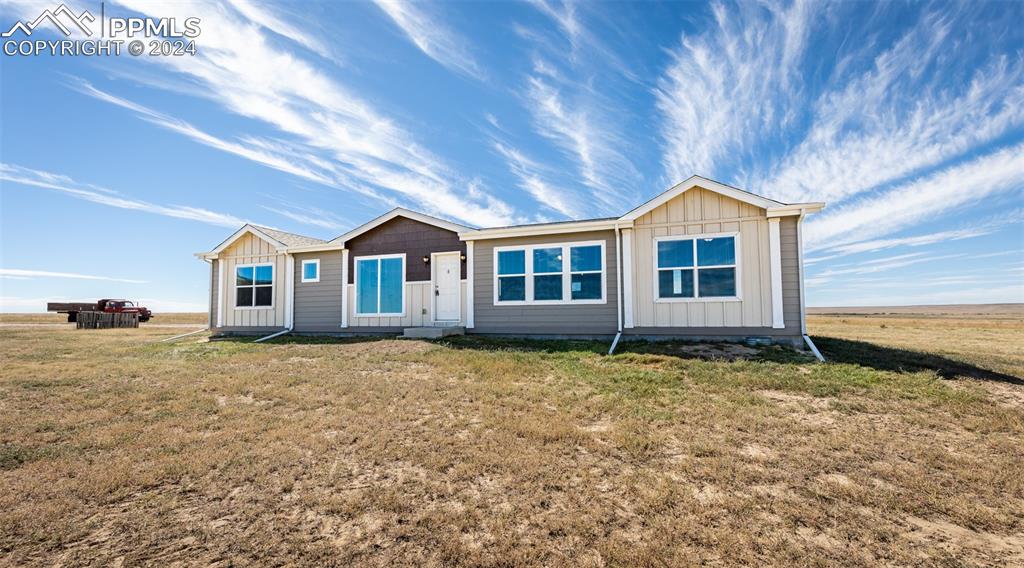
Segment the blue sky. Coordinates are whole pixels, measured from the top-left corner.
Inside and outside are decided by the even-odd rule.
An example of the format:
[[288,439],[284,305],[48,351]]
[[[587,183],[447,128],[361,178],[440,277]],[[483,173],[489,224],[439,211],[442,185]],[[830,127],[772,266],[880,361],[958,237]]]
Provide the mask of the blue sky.
[[[617,215],[695,173],[784,201],[827,201],[828,208],[805,223],[808,305],[876,305],[1024,301],[1024,30],[1023,3],[716,2],[712,3],[261,3],[244,0],[198,3],[128,0],[106,3],[106,15],[202,18],[195,57],[1,57],[0,68],[0,311],[41,311],[48,299],[137,298],[161,311],[204,310],[209,268],[191,255],[210,249],[246,221],[327,239],[399,205],[480,226]],[[0,1],[0,28],[36,16],[51,3]],[[73,10],[99,12],[98,2],[66,2]],[[41,27],[32,37],[59,38]]]

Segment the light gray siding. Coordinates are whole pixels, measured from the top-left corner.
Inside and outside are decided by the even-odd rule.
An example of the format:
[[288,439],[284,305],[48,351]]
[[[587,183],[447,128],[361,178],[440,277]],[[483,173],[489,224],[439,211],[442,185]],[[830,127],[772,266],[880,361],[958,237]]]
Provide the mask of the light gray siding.
[[218,297],[219,289],[217,276],[219,268],[219,261],[213,260],[210,264],[210,270],[209,285],[210,292],[209,313],[209,327],[214,328],[217,324]]
[[[592,232],[482,240],[474,241],[474,328],[469,332],[480,334],[566,335],[595,335],[614,334],[617,330],[618,295],[616,288],[616,275],[617,271],[615,233],[609,230]],[[596,240],[605,240],[606,292],[607,302],[603,304],[525,305],[494,305],[494,247],[556,243],[569,243]]]
[[[295,254],[294,295],[294,331],[299,332],[340,332],[342,320],[342,251],[327,251],[323,252]],[[320,275],[319,282],[302,282],[302,261],[316,259],[320,260]]]

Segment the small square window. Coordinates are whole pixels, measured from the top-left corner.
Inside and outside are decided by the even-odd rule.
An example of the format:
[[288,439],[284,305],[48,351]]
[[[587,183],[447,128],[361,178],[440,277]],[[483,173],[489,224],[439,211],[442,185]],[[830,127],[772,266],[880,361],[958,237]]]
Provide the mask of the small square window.
[[301,281],[305,283],[318,282],[320,281],[319,274],[320,263],[319,259],[315,259],[311,260],[306,260],[302,261],[302,276]]

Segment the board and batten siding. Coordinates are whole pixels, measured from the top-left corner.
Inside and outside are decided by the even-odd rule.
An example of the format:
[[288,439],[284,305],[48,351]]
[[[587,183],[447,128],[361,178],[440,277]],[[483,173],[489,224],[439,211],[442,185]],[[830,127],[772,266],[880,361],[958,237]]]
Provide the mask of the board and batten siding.
[[[616,286],[617,270],[615,232],[609,230],[575,233],[480,240],[474,241],[474,334],[542,335],[615,335],[618,325],[618,296]],[[607,300],[605,304],[577,304],[495,305],[494,300],[494,247],[542,244],[556,244],[592,241],[605,241],[605,296]]]
[[[342,320],[342,252],[339,250],[311,253],[294,254],[295,271],[294,276],[294,331],[298,333],[339,333]],[[319,260],[319,282],[302,282],[302,261]]]
[[[771,335],[799,333],[799,275],[797,263],[797,241],[795,216],[781,219],[785,329],[773,329],[768,220],[764,209],[698,187],[688,191],[635,220],[631,238],[632,260],[634,333],[658,333],[745,334],[752,333]],[[737,232],[739,249],[737,254],[739,301],[724,301],[656,302],[655,241],[656,237],[708,234]]]
[[[287,297],[285,282],[286,264],[286,255],[277,252],[271,244],[251,234],[246,234],[218,255],[216,272],[220,272],[219,263],[223,262],[224,294],[223,302],[218,296],[216,304],[222,315],[222,323],[221,328],[228,331],[238,329],[274,329],[283,328],[285,324]],[[269,308],[256,308],[240,309],[235,307],[236,292],[235,283],[235,268],[240,264],[273,264],[273,306]],[[213,317],[213,322],[216,327],[217,318]],[[213,294],[217,294],[215,285]]]

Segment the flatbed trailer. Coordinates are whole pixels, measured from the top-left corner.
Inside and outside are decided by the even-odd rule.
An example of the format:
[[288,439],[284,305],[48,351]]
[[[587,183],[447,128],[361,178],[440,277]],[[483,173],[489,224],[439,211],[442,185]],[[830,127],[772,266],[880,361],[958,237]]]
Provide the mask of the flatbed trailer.
[[96,303],[64,303],[52,302],[47,304],[47,311],[65,314],[68,316],[67,322],[72,323],[76,322],[78,313],[89,311],[96,311]]
[[120,299],[102,299],[94,303],[72,302],[68,303],[56,302],[48,302],[46,311],[67,314],[67,322],[72,323],[77,322],[80,314],[89,312],[96,313],[105,313],[136,314],[139,322],[146,322],[152,317],[152,313],[148,308],[137,306],[132,301]]

